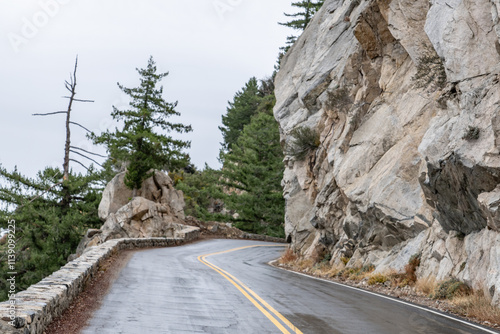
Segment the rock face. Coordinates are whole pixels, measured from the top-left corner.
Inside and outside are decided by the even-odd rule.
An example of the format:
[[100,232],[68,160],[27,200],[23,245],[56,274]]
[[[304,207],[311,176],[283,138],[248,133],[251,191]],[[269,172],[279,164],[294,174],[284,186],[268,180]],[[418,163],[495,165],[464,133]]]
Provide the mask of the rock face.
[[99,217],[106,223],[98,230],[92,229],[88,231],[80,243],[75,256],[70,257],[70,260],[79,256],[91,247],[96,246],[112,239],[129,238],[153,238],[157,237],[176,238],[185,238],[187,234],[192,234],[200,229],[196,227],[186,225],[184,221],[184,200],[183,193],[175,189],[169,176],[160,171],[154,171],[153,175],[144,181],[141,189],[137,191],[138,196],[132,198],[132,191],[125,186],[124,181],[125,172],[119,174],[108,184],[103,193],[103,198],[99,206]]
[[[184,198],[182,192],[176,190],[170,177],[163,172],[155,171],[153,175],[144,181],[142,187],[137,192],[137,197],[142,197],[148,200],[165,205],[170,209],[170,213],[174,215],[180,219],[184,219]],[[125,172],[122,172],[114,177],[106,187],[103,193],[103,197],[98,210],[99,217],[105,222],[110,214],[114,214],[125,205],[129,203],[132,197],[132,190],[126,187],[124,182]]]
[[292,130],[299,127],[314,128],[320,136],[320,146],[302,162],[290,156],[285,157],[284,192],[287,203],[285,220],[286,233],[295,250],[307,255],[318,249],[332,253],[332,261],[340,261],[341,256],[349,257],[349,266],[373,264],[380,270],[402,270],[412,255],[421,254],[418,276],[435,275],[438,280],[453,276],[490,295],[494,303],[500,305],[500,142],[500,0],[360,0],[328,0],[284,59],[276,79],[276,98],[275,116],[280,124],[283,146],[293,142]]

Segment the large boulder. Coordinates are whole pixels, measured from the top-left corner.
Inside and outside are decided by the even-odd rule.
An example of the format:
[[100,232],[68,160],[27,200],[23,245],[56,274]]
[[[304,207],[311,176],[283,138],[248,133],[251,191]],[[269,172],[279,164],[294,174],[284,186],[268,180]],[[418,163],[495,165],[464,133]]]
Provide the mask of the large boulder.
[[188,234],[198,230],[198,228],[186,225],[183,220],[174,214],[172,208],[165,204],[157,203],[142,197],[135,197],[130,201],[119,209],[114,213],[110,213],[100,230],[89,229],[86,234],[82,239],[77,249],[76,255],[69,259],[73,259],[84,253],[89,248],[100,244],[112,239],[129,238],[153,238],[157,237],[180,238],[184,238]]
[[124,183],[125,172],[116,175],[105,188],[102,200],[99,206],[99,217],[105,222],[99,230],[92,229],[87,231],[80,243],[75,254],[70,256],[69,260],[76,258],[92,247],[112,239],[127,238],[151,238],[158,237],[181,238],[191,238],[198,233],[199,228],[186,225],[184,221],[184,200],[182,191],[175,190],[172,181],[168,175],[160,171],[152,171],[152,176],[145,180],[137,193],[137,197],[132,197],[132,192]]
[[[167,207],[168,213],[184,220],[184,199],[182,191],[176,190],[170,177],[164,172],[155,170],[151,171],[153,175],[144,181],[142,187],[137,192],[137,197],[142,197],[154,202],[163,204]],[[98,213],[101,220],[106,221],[111,213],[115,213],[121,208],[132,200],[133,191],[124,184],[125,171],[115,176],[107,185],[103,193],[102,200],[98,209]]]

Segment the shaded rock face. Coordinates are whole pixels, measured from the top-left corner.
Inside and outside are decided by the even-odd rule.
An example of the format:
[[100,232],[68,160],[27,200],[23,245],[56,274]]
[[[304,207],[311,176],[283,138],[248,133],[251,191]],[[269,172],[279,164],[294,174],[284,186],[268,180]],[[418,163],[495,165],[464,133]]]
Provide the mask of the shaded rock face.
[[[168,175],[160,171],[155,171],[152,176],[144,181],[142,187],[137,192],[137,197],[142,197],[151,201],[166,205],[170,209],[170,213],[181,219],[184,219],[184,198],[182,192],[175,189],[172,181]],[[125,171],[115,176],[106,187],[103,193],[103,197],[98,209],[99,217],[105,222],[109,215],[115,213],[132,199],[132,190],[127,187],[124,182]]]
[[112,239],[127,238],[153,238],[157,237],[182,238],[187,234],[192,233],[198,227],[187,226],[184,221],[184,199],[182,191],[176,190],[170,177],[161,171],[154,171],[153,175],[144,181],[141,189],[137,191],[138,196],[132,198],[132,191],[125,186],[124,181],[125,172],[120,173],[108,184],[103,193],[103,198],[99,206],[99,217],[105,221],[100,230],[89,229],[79,245],[76,254],[70,260],[79,256],[92,247]]
[[[370,0],[354,1],[328,0],[284,59],[275,82],[277,102],[273,113],[280,124],[282,145],[293,142],[291,131],[298,127],[314,128],[320,135],[321,145],[302,162],[286,156],[283,183],[286,202],[285,231],[295,250],[307,255],[319,250],[331,253],[333,262],[344,256],[350,258],[349,266],[373,264],[380,270],[402,270],[412,255],[421,254],[420,276],[434,275],[439,279],[455,276],[491,296],[494,303],[500,304],[500,115],[500,42],[500,0],[493,0]],[[415,78],[423,74],[426,79],[422,89]],[[439,78],[440,70],[447,74],[445,82]]]

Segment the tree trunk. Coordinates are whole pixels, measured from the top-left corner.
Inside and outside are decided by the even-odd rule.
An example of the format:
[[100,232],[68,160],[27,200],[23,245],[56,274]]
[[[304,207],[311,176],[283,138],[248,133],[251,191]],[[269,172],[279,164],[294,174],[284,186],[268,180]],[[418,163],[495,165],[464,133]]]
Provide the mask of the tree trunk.
[[66,124],[66,135],[65,150],[63,166],[63,180],[69,180],[69,172],[70,150],[71,145],[70,136],[71,136],[70,129],[70,119],[73,101],[76,94],[76,76],[78,60],[77,56],[75,63],[74,72],[70,80],[70,83],[66,82],[66,87],[71,94],[69,98],[69,102],[67,111]]

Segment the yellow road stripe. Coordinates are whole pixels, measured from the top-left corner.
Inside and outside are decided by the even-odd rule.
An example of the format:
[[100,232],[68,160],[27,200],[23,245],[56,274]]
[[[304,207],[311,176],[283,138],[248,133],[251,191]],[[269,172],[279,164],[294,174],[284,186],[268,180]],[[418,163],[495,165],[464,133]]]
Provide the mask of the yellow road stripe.
[[272,315],[259,304],[241,287],[225,274],[224,271],[217,267],[212,265],[203,258],[202,259],[198,258],[200,261],[214,270],[224,277],[236,287],[245,297],[251,301],[254,306],[258,308],[267,318],[275,324],[275,326],[279,328],[282,332],[282,333],[289,334],[291,333],[285,329]]
[[[202,255],[198,257],[198,260],[220,274],[230,282],[248,299],[277,327],[284,333],[291,333],[285,328],[284,328],[280,322],[267,311],[270,311],[285,324],[296,334],[304,334],[281,314],[273,308],[252,290],[235,277],[222,269],[214,265],[206,260],[206,257],[214,255],[222,254],[244,249],[258,247],[271,247],[282,246],[280,245],[254,245],[252,246],[247,246],[209,254]],[[258,303],[255,299],[256,299],[267,308],[267,310]],[[249,294],[250,293],[255,298],[252,298]]]

